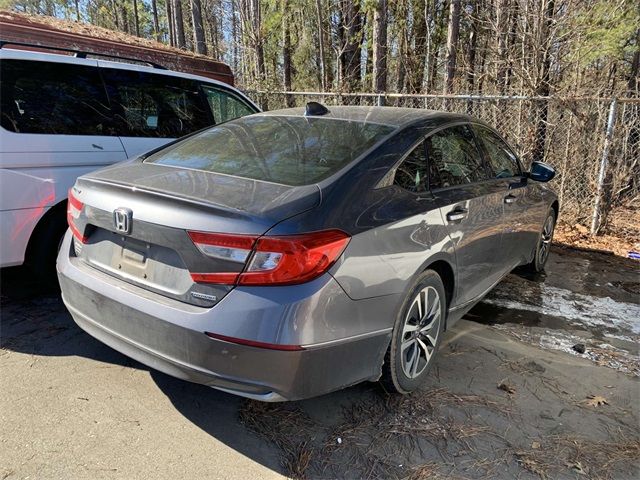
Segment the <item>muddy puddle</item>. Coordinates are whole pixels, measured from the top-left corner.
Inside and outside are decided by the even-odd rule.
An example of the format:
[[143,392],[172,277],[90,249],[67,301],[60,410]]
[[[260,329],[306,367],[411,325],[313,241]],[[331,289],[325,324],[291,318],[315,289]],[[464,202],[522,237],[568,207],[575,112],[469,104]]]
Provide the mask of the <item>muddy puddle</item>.
[[467,314],[466,319],[490,325],[519,339],[549,349],[560,350],[590,359],[597,363],[628,373],[640,376],[640,262],[597,253],[586,253],[556,248],[551,254],[545,274],[532,275],[522,271],[515,271],[504,280],[479,304]]

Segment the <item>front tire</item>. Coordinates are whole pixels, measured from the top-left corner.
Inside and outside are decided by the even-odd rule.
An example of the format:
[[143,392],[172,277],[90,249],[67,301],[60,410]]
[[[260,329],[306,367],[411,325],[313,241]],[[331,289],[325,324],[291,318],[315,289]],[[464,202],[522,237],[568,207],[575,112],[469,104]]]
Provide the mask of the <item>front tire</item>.
[[423,382],[432,367],[442,337],[446,315],[446,300],[444,286],[440,277],[435,271],[426,269],[414,283],[403,303],[399,311],[395,322],[390,345],[386,355],[382,373],[381,382],[388,391],[405,394],[416,390]]
[[548,259],[552,243],[556,220],[556,214],[554,209],[550,209],[543,225],[539,238],[534,257],[531,263],[527,265],[527,269],[533,273],[539,273],[543,272]]

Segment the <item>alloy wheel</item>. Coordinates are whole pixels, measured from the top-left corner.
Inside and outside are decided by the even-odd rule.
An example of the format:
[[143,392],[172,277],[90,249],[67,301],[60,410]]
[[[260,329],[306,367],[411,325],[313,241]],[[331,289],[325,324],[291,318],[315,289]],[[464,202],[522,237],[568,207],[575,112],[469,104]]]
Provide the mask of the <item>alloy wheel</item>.
[[539,247],[539,261],[542,266],[545,263],[550,250],[554,229],[554,217],[550,214],[544,224]]
[[402,368],[405,375],[411,379],[420,376],[428,366],[435,350],[440,329],[440,324],[442,316],[440,296],[435,288],[428,285],[417,294],[408,310],[403,326],[400,349]]

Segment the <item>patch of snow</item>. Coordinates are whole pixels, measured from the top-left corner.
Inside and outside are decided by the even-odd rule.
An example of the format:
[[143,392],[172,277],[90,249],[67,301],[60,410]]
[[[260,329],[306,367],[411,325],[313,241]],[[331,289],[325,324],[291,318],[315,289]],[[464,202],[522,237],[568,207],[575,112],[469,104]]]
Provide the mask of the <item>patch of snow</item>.
[[578,356],[584,355],[577,352],[572,347],[577,343],[581,343],[581,340],[576,337],[565,336],[556,332],[552,333],[547,331],[547,334],[540,335],[540,346],[547,349],[558,350]]
[[564,318],[572,322],[585,326],[599,326],[626,330],[636,334],[640,334],[640,305],[636,304],[615,301],[609,297],[604,298],[585,295],[568,290],[541,284],[540,289],[540,304],[527,303],[517,300],[491,297],[485,298],[484,302],[504,308],[530,311]]
[[605,332],[604,337],[609,338],[626,341],[631,342],[636,342],[639,340],[631,338],[630,336],[614,334],[606,333]]

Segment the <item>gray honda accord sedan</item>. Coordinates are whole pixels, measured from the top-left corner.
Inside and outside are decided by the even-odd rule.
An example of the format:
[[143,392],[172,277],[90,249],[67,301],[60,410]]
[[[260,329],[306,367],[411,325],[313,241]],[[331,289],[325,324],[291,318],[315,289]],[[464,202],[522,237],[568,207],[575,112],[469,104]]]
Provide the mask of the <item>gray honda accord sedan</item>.
[[68,231],[58,258],[57,268],[64,302],[79,326],[104,343],[149,366],[177,377],[254,399],[276,401],[308,398],[364,381],[381,381],[388,390],[407,394],[420,386],[432,365],[444,332],[514,268],[522,264],[537,272],[545,267],[559,206],[556,196],[544,183],[554,176],[553,168],[537,162],[526,172],[512,148],[489,126],[468,116],[426,110],[383,107],[329,107],[310,102],[306,107],[250,115],[199,132],[143,156],[78,178],[68,197]]

